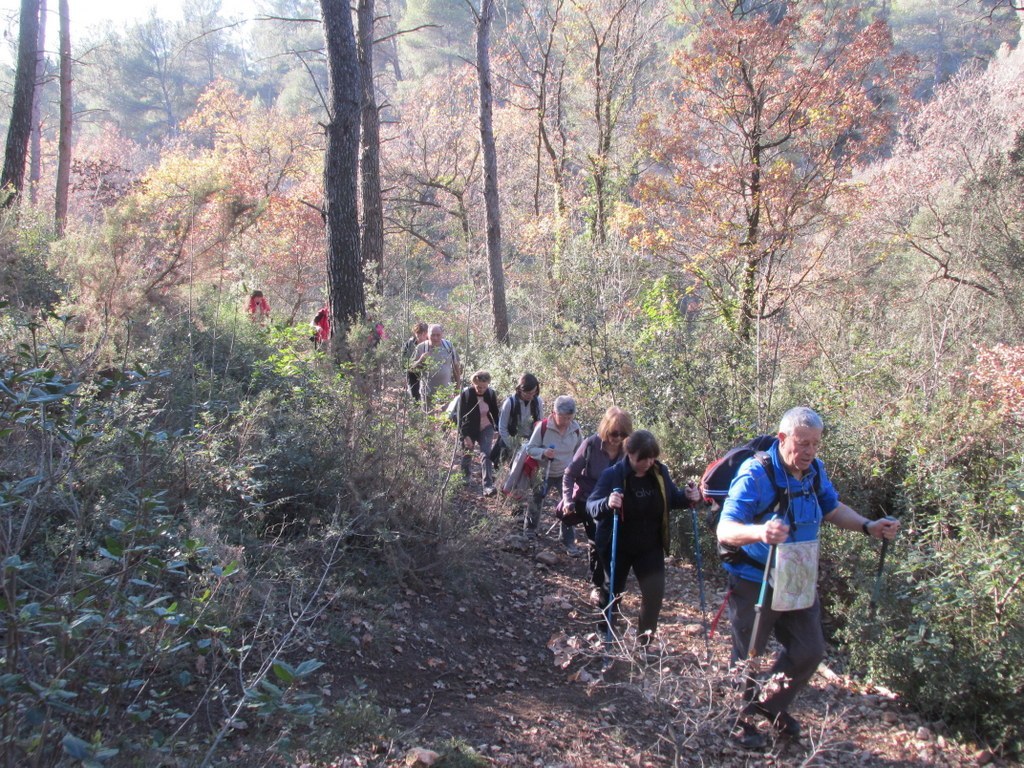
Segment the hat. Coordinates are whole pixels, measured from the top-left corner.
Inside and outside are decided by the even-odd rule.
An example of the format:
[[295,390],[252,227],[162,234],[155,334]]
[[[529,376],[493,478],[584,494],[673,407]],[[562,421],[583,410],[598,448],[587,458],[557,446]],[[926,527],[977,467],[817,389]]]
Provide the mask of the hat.
[[561,395],[556,398],[554,402],[554,411],[558,413],[569,415],[574,415],[576,411],[576,405],[574,400],[572,397],[565,395]]

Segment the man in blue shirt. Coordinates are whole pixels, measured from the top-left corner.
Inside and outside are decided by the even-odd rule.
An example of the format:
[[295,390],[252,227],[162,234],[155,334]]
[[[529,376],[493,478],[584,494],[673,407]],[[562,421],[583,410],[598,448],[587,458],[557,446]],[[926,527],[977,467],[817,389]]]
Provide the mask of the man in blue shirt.
[[[742,464],[731,484],[716,533],[721,543],[739,548],[742,554],[732,563],[723,564],[729,575],[729,605],[734,663],[747,658],[767,559],[775,545],[805,542],[815,547],[822,519],[845,530],[858,531],[875,538],[893,539],[900,523],[888,518],[870,521],[840,501],[817,456],[824,426],[820,416],[808,407],[796,407],[785,413],[780,423],[777,442],[769,448],[770,470],[755,456]],[[768,742],[749,718],[757,714],[767,719],[781,735],[799,739],[800,725],[787,711],[794,699],[807,684],[824,656],[825,646],[820,605],[813,582],[805,586],[812,591],[810,606],[787,611],[773,608],[773,587],[767,585],[756,648],[763,649],[772,630],[783,649],[768,672],[768,679],[782,679],[782,684],[764,688],[759,698],[756,683],[749,675],[744,693],[745,706],[733,737],[745,748],[761,748]],[[772,515],[765,515],[778,498],[777,488],[789,492],[780,496],[789,503]],[[773,583],[780,576],[773,563]]]

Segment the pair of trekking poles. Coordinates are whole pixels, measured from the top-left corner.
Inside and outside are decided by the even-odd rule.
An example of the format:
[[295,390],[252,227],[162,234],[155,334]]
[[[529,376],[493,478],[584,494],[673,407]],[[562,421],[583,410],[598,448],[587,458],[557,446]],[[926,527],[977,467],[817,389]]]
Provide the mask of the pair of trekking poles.
[[[702,619],[701,624],[707,662],[711,660],[710,634],[707,618],[707,603],[698,515],[698,502],[692,502],[690,506],[696,566],[698,579],[699,600]],[[763,650],[757,643],[762,623],[771,565],[775,557],[778,545],[773,543],[770,548],[761,582],[761,587],[755,609],[755,620],[750,639],[747,655],[748,661],[757,658]],[[612,613],[615,600],[615,578],[620,511],[615,512],[613,516],[612,547],[610,569],[609,601],[605,609],[606,631],[606,643],[610,644],[613,638],[612,625]],[[880,595],[886,555],[890,539],[883,538],[871,596],[869,604],[869,620],[874,620]],[[622,493],[622,488],[615,488],[612,492]]]
[[[700,544],[697,502],[690,503],[695,549],[695,556],[698,578],[700,607],[702,615],[702,627],[707,661],[711,659],[710,639],[707,621],[707,609],[705,583],[703,569],[703,559]],[[610,644],[613,638],[612,622],[613,608],[615,600],[615,583],[619,525],[621,510],[616,510],[613,515],[611,558],[609,570],[609,599],[604,612],[606,625],[606,644]],[[622,488],[614,488],[611,492],[622,494]]]
[[[772,544],[766,561],[758,600],[755,606],[755,619],[751,635],[747,656],[748,661],[755,659],[763,652],[764,648],[757,645],[763,616],[770,571],[779,544]],[[871,595],[869,602],[868,617],[870,621],[874,621],[881,592],[886,555],[890,540],[883,537]],[[886,515],[885,520],[896,520]],[[776,515],[774,519],[782,519]]]

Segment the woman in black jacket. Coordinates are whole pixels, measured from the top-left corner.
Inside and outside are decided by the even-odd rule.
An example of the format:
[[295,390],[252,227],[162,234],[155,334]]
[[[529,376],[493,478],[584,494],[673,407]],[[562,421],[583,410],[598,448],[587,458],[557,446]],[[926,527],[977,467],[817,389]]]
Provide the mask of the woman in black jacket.
[[[669,553],[669,510],[683,507],[700,497],[695,487],[682,490],[674,484],[666,467],[658,461],[660,446],[651,431],[639,430],[632,433],[624,443],[625,456],[602,473],[587,503],[587,511],[596,521],[595,542],[605,570],[605,585],[602,589],[603,605],[607,605],[612,556],[612,537],[614,516],[620,517],[615,563],[614,595],[617,599],[625,587],[630,569],[636,576],[641,594],[641,606],[637,629],[639,644],[647,646],[656,630],[664,595],[665,583],[664,557]],[[617,606],[613,606],[612,621],[614,625]]]
[[490,387],[491,375],[487,371],[479,370],[471,378],[471,385],[461,391],[455,415],[464,449],[461,466],[467,484],[470,477],[473,445],[478,446],[482,466],[483,482],[483,495],[487,497],[495,494],[492,463],[490,457],[492,443],[494,439],[499,412],[499,408],[495,392]]

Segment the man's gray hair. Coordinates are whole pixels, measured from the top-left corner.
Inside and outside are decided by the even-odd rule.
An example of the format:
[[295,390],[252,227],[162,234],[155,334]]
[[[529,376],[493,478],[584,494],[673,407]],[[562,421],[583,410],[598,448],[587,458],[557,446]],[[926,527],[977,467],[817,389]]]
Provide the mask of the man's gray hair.
[[808,407],[802,406],[798,406],[787,411],[782,417],[778,432],[791,435],[796,428],[802,427],[820,430],[824,429],[823,420],[815,411]]
[[435,331],[442,334],[444,330],[443,325],[439,324],[431,324],[428,329],[428,335],[433,335]]

